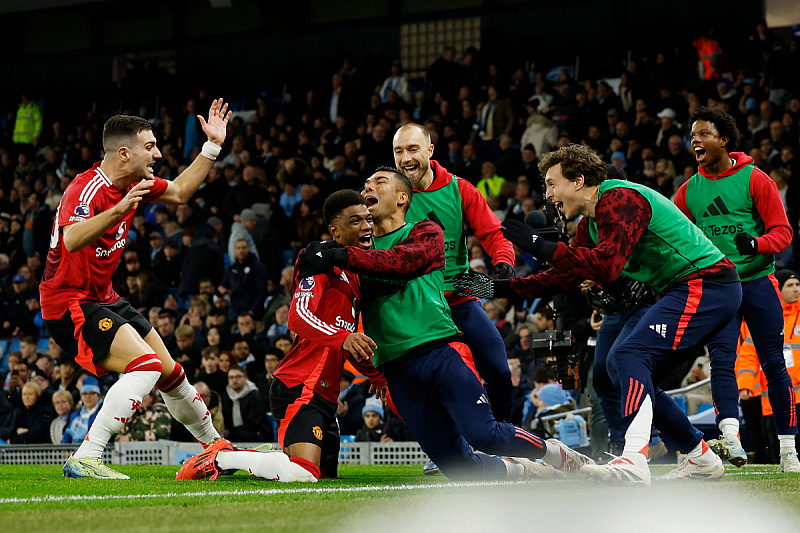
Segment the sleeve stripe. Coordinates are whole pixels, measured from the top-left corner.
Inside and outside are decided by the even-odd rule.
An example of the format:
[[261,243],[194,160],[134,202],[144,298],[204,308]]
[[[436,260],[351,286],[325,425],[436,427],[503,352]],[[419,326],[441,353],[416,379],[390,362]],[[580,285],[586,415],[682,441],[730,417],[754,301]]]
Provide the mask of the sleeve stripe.
[[312,327],[328,335],[334,335],[338,333],[338,330],[326,323],[322,321],[310,312],[308,308],[308,296],[304,296],[298,299],[296,306],[298,314],[304,321]]
[[95,177],[84,187],[79,198],[79,202],[89,204],[92,199],[101,186],[103,186],[103,182]]

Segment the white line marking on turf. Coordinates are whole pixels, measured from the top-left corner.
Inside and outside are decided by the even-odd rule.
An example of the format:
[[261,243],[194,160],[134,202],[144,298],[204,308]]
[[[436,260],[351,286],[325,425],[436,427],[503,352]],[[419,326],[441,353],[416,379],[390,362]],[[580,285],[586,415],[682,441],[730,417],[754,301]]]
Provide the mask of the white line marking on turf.
[[106,495],[67,495],[61,496],[49,495],[27,498],[0,498],[0,504],[47,502],[78,501],[123,500],[148,499],[178,497],[233,496],[252,495],[331,493],[365,492],[379,490],[414,490],[444,488],[461,488],[520,485],[529,482],[523,481],[496,481],[494,482],[474,482],[448,483],[429,485],[396,485],[345,487],[285,489],[265,489],[195,492],[172,492],[156,494]]

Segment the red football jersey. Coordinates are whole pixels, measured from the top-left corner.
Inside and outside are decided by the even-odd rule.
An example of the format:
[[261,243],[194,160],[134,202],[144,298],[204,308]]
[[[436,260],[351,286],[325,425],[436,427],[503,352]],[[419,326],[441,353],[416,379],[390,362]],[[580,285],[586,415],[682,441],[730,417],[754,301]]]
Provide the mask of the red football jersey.
[[[101,303],[113,303],[121,297],[113,290],[111,279],[125,247],[126,239],[135,211],[131,210],[110,227],[97,241],[75,252],[68,252],[63,244],[62,227],[86,220],[111,208],[121,201],[135,183],[124,190],[119,190],[99,167],[100,163],[96,163],[92,168],[74,178],[67,188],[60,202],[53,225],[48,256],[40,289],[42,315],[47,321],[61,318],[72,304],[93,301]],[[162,195],[169,183],[157,176],[149,194],[142,198],[143,202],[153,201]]]
[[340,381],[345,360],[350,360],[356,368],[378,386],[385,386],[385,380],[369,361],[357,362],[348,351],[342,349],[342,344],[349,334],[357,331],[360,293],[360,280],[358,276],[335,267],[327,272],[296,281],[297,270],[295,266],[288,326],[297,335],[291,349],[273,373],[289,388],[303,384],[330,402],[336,402],[340,391]]

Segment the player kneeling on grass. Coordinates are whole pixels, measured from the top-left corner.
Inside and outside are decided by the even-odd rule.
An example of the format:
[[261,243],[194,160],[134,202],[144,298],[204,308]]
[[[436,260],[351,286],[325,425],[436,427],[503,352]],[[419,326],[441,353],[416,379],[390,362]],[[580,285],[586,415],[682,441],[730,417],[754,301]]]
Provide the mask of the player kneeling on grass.
[[[215,479],[221,471],[232,469],[246,470],[256,476],[284,482],[305,481],[315,482],[320,477],[337,478],[340,437],[336,416],[340,382],[345,360],[349,360],[361,373],[369,377],[375,390],[382,396],[385,390],[385,381],[368,360],[376,346],[372,339],[356,331],[361,294],[359,277],[344,269],[334,268],[321,273],[299,279],[295,268],[288,325],[298,335],[292,347],[273,373],[275,378],[270,391],[270,405],[278,426],[278,441],[285,453],[257,453],[235,450],[231,443],[220,441],[200,454],[189,459],[177,474],[177,479]],[[372,218],[361,195],[351,189],[332,193],[323,206],[323,215],[336,242],[342,245],[369,249],[372,243]]]
[[42,317],[55,342],[81,366],[96,376],[112,371],[124,374],[108,391],[104,402],[80,447],[67,461],[63,469],[65,476],[122,479],[129,478],[105,466],[100,459],[111,435],[119,432],[154,386],[158,387],[172,416],[187,427],[195,438],[205,445],[218,437],[205,404],[187,379],[181,365],[173,361],[161,338],[148,321],[113,290],[111,279],[125,248],[127,234],[139,202],[156,201],[165,204],[185,204],[204,180],[221,148],[231,114],[220,98],[212,102],[208,120],[197,116],[209,140],[204,145],[200,156],[172,182],[155,177],[152,166],[161,158],[151,124],[143,118],[117,115],[106,121],[103,132],[104,160],[73,179],[64,193],[54,220],[46,268],[40,287]]

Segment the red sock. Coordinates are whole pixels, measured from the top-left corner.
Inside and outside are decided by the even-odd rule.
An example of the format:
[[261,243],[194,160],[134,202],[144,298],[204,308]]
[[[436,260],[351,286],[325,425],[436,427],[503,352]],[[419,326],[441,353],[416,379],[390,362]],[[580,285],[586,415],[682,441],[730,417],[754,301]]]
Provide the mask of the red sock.
[[300,466],[308,471],[318,480],[321,474],[320,468],[312,462],[306,459],[296,456],[290,456],[290,461]]

